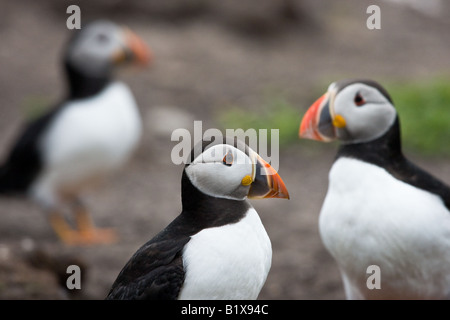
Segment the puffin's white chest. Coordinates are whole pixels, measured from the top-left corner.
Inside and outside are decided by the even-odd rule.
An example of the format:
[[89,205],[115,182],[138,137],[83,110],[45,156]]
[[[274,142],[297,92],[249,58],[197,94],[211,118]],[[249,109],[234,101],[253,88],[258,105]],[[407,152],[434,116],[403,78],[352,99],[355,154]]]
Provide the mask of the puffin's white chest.
[[205,229],[194,235],[186,246],[183,252],[183,261],[186,272],[186,278],[179,299],[256,299],[264,284],[271,266],[272,251],[270,240],[256,211],[251,207],[245,217],[236,223],[214,228]]
[[142,127],[139,112],[132,94],[126,85],[117,82],[111,84],[99,94],[91,98],[74,101],[64,107],[40,141],[40,147],[43,157],[44,170],[33,187],[34,193],[43,193],[58,186],[76,184],[95,175],[101,175],[123,164],[137,145],[141,135]]
[[321,236],[324,244],[336,260],[345,279],[347,295],[351,297],[362,297],[368,294],[377,294],[381,292],[368,292],[366,285],[366,268],[371,265],[377,265],[381,268],[382,286],[393,294],[420,298],[442,296],[450,293],[450,216],[440,197],[397,180],[382,168],[355,159],[341,158],[332,167],[329,177],[329,189],[321,211],[319,224]]

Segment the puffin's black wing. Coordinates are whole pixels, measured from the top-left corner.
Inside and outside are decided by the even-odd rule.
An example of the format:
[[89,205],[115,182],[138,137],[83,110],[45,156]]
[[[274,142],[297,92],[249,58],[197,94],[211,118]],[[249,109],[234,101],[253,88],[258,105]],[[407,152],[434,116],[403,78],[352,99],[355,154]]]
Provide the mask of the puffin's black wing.
[[128,262],[122,270],[113,285],[106,299],[135,300],[176,300],[178,296],[185,279],[185,273],[182,260],[182,252],[185,245],[191,238],[187,236],[177,239],[157,240],[158,238],[151,240],[137,251]]
[[5,162],[0,168],[0,193],[21,193],[25,192],[34,179],[38,174],[42,167],[42,157],[39,144],[40,139],[51,123],[60,109],[59,105],[49,112],[28,124],[23,131],[15,143]]

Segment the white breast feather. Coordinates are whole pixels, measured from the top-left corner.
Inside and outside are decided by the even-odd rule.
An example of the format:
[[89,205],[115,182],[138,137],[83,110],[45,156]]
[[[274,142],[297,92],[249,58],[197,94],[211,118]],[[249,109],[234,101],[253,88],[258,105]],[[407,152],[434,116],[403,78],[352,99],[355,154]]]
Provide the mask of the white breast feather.
[[214,228],[205,229],[194,235],[185,248],[183,254],[183,261],[186,272],[186,278],[179,299],[256,299],[264,284],[271,265],[272,250],[270,240],[256,211],[252,207],[243,219],[236,223]]
[[32,188],[32,194],[42,202],[49,203],[56,201],[54,193],[56,189],[66,185],[77,184],[93,175],[101,175],[122,165],[128,158],[137,145],[142,131],[142,126],[139,112],[132,94],[126,85],[117,82],[110,85],[95,97],[72,102],[64,108],[43,137],[40,146],[43,152],[44,170]]
[[[349,298],[366,298],[370,297],[381,298],[450,298],[450,214],[439,197],[433,194],[397,180],[382,168],[355,159],[341,158],[332,167],[329,177],[329,189],[321,211],[319,224],[321,236],[324,244],[336,260],[343,275],[346,292]],[[368,290],[366,283],[368,265],[379,265],[381,273],[381,290],[374,289]]]

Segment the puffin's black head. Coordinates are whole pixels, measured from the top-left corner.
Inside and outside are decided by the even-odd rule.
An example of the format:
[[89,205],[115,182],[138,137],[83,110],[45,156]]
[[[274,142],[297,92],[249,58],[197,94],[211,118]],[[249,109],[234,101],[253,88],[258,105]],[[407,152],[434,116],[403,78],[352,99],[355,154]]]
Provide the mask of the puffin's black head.
[[191,184],[202,193],[212,197],[235,200],[243,200],[247,197],[252,199],[271,198],[289,198],[288,192],[283,181],[273,168],[256,153],[245,144],[236,138],[225,138],[220,141],[203,141],[192,150],[190,157],[191,161],[187,163],[184,169],[184,179],[189,179],[183,183],[189,182]]
[[89,23],[80,30],[76,32],[69,41],[64,54],[64,63],[69,74],[69,80],[72,82],[77,81],[79,82],[89,78],[98,79],[104,79],[109,78],[114,68],[120,65],[129,64],[133,63],[143,65],[147,65],[151,58],[151,53],[145,44],[137,35],[127,28],[119,26],[109,21],[102,20]]
[[397,113],[393,105],[392,100],[387,91],[376,82],[371,80],[342,80],[331,84],[328,89],[327,93],[322,96],[312,105],[304,116],[300,128],[300,137],[328,142],[333,140],[338,139],[345,143],[361,143],[373,141],[379,138],[388,132],[393,126],[398,124]]

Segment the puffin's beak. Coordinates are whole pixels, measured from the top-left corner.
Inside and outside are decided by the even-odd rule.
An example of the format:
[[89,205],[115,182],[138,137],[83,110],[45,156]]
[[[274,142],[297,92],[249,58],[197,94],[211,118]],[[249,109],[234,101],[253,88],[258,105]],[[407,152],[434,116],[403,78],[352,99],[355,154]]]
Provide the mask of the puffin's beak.
[[271,165],[264,160],[258,155],[256,155],[256,159],[253,163],[253,182],[251,183],[249,192],[247,197],[250,199],[277,198],[289,199],[289,194],[287,189],[282,179]]
[[329,142],[336,139],[336,130],[335,125],[341,126],[337,121],[343,117],[337,118],[332,115],[333,111],[330,105],[331,95],[330,93],[326,93],[314,102],[307,111],[302,120],[300,127],[299,134],[300,138],[304,138],[326,142]]
[[128,28],[124,27],[122,30],[124,36],[124,40],[125,44],[123,49],[117,51],[113,58],[116,64],[125,61],[129,61],[141,65],[147,65],[151,62],[152,58],[152,52],[141,38],[135,33]]

